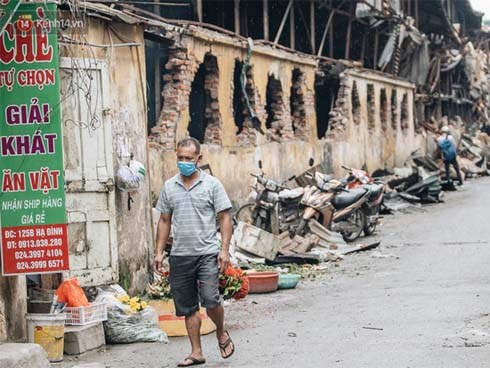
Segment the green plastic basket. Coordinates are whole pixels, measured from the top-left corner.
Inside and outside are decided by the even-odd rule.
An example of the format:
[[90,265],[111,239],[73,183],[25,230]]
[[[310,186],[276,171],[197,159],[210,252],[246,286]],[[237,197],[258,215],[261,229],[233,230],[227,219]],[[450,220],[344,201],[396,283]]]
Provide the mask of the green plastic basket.
[[291,289],[296,287],[301,277],[299,274],[280,274],[279,277],[278,285],[278,289]]

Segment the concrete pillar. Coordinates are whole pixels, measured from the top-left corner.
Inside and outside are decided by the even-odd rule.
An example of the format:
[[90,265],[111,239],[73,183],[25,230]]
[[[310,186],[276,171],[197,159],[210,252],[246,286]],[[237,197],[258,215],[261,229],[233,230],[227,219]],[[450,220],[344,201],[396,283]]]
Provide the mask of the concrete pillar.
[[10,341],[17,342],[25,341],[26,337],[26,328],[25,315],[27,311],[27,301],[26,280],[26,276],[12,276],[4,277],[0,276],[0,342]]

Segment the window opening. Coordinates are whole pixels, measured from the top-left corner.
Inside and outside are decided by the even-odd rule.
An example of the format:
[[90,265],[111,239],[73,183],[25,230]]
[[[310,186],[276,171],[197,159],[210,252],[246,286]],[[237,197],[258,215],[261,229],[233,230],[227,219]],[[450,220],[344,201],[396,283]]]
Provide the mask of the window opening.
[[388,104],[386,92],[385,88],[382,88],[380,92],[380,114],[381,126],[383,131],[386,131],[388,126]]
[[196,138],[202,143],[208,143],[221,144],[221,117],[219,109],[218,95],[219,81],[219,74],[217,62],[217,58],[209,53],[205,55],[204,62],[200,64],[197,72],[191,85],[191,90],[189,100],[189,104],[190,120],[188,130],[190,136]]
[[397,90],[393,88],[391,98],[391,109],[392,117],[391,122],[392,128],[395,132],[397,129],[399,115],[398,106]]
[[306,130],[307,126],[306,115],[305,102],[304,95],[302,86],[304,79],[304,74],[298,69],[293,69],[292,78],[291,90],[290,95],[290,108],[292,120],[292,125],[295,136],[303,137],[307,134]]
[[359,93],[357,87],[356,81],[353,82],[353,83],[351,95],[351,104],[353,120],[356,125],[359,125],[361,122],[361,109]]
[[375,101],[375,92],[374,85],[372,84],[368,84],[367,87],[367,96],[368,128],[370,130],[374,130],[375,128],[375,114],[376,110]]

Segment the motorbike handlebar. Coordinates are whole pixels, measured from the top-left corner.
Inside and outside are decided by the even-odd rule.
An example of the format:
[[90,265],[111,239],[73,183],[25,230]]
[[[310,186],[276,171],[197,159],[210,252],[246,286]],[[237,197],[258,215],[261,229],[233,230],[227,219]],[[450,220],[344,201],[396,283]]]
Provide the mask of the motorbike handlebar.
[[296,177],[296,175],[294,175],[289,178],[286,180],[289,181],[294,180]]
[[346,170],[351,171],[352,169],[346,166],[342,165],[341,167]]

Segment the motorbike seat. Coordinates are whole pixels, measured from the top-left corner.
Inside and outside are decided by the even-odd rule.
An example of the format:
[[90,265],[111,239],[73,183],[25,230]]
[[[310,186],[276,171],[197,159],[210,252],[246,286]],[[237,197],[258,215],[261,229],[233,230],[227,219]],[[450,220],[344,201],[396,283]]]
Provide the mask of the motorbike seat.
[[282,200],[290,200],[297,199],[302,197],[304,193],[304,189],[300,187],[300,188],[289,189],[285,189],[280,192],[278,197]]
[[357,188],[355,189],[349,190],[349,192],[343,192],[336,195],[332,201],[333,206],[337,209],[341,209],[347,207],[352,204],[359,200],[362,196],[364,196],[367,191],[366,189],[362,188]]
[[365,185],[362,187],[370,191],[368,195],[370,199],[373,199],[378,197],[382,192],[384,188],[385,187],[381,184],[368,184],[370,185]]

